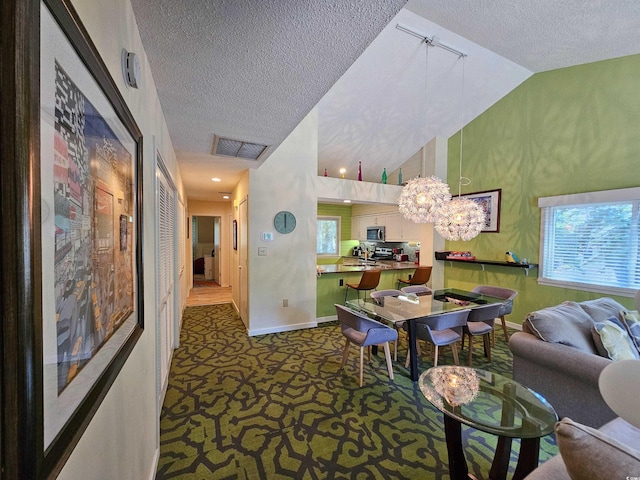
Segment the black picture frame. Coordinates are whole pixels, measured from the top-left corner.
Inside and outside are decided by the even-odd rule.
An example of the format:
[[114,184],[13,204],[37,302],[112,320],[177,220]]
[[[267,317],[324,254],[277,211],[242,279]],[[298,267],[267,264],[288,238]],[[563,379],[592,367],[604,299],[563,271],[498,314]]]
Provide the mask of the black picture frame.
[[[0,478],[55,478],[60,472],[121,370],[140,337],[144,327],[142,245],[142,134],[101,57],[69,0],[8,0],[0,5],[0,11],[7,25],[13,25],[0,40],[0,78],[3,95],[2,119],[7,128],[0,129],[2,163],[12,163],[2,172],[2,210],[15,212],[5,223],[2,238],[2,302],[3,310],[1,342],[4,354],[0,393],[3,407],[0,452],[2,463]],[[126,241],[124,253],[131,256],[131,309],[121,315],[129,328],[116,328],[115,335],[104,338],[114,348],[96,350],[103,353],[98,373],[93,374],[86,391],[62,418],[56,419],[61,427],[45,442],[45,423],[52,413],[45,405],[48,357],[45,350],[52,329],[48,321],[57,315],[44,304],[50,265],[53,260],[43,252],[43,239],[53,234],[43,227],[43,220],[54,214],[54,207],[41,196],[43,188],[51,188],[51,174],[46,180],[41,173],[55,160],[42,156],[43,138],[52,133],[47,124],[52,120],[41,112],[45,107],[40,89],[43,67],[55,60],[45,57],[46,46],[40,49],[40,38],[50,38],[43,34],[43,19],[49,21],[50,16],[59,31],[60,38],[67,43],[83,73],[96,86],[90,90],[99,94],[100,100],[88,93],[87,99],[95,106],[105,102],[113,116],[105,114],[103,120],[116,122],[133,147],[124,147],[130,156],[125,156],[132,167],[130,190],[123,199],[119,192],[113,192],[113,205],[122,204],[110,214],[113,221],[112,251],[119,255],[119,237]],[[126,230],[123,238],[118,210],[128,212]],[[60,360],[55,354],[52,362],[57,365]],[[68,386],[53,392],[58,395]],[[69,288],[78,288],[72,281]],[[54,345],[60,338],[53,336]]]
[[232,237],[233,249],[237,251],[238,249],[238,224],[236,219],[234,219],[232,223]]
[[487,216],[486,224],[481,231],[481,233],[499,233],[500,229],[501,188],[495,190],[491,190],[475,192],[460,195],[460,197],[470,199],[481,205],[485,211]]

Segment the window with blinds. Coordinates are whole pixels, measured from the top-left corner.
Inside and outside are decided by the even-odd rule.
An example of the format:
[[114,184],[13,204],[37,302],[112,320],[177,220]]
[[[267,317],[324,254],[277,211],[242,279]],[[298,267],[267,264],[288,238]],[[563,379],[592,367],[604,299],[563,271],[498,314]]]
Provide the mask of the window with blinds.
[[538,283],[610,294],[633,296],[640,287],[640,188],[633,188],[602,192],[541,198],[538,205],[542,208],[541,225],[541,258]]

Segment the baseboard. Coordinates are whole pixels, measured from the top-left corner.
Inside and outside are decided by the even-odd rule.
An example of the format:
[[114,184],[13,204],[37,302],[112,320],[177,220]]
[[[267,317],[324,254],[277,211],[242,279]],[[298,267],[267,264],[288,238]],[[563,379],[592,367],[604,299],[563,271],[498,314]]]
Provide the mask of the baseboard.
[[317,327],[317,322],[310,322],[306,323],[302,323],[293,325],[289,325],[277,326],[263,329],[249,330],[248,335],[251,336],[255,336],[267,334],[283,332],[296,330],[313,328]]
[[337,315],[330,315],[332,316],[321,317],[317,318],[316,321],[318,324],[327,322],[336,321],[337,321]]
[[512,328],[517,330],[522,331],[522,326],[521,324],[517,324],[509,321],[506,321],[506,325],[510,328]]

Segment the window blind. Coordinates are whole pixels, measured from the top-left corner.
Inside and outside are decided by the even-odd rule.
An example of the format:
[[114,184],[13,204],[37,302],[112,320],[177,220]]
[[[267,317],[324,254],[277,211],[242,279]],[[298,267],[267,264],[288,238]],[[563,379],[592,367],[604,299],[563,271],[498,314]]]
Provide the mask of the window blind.
[[542,211],[541,242],[541,262],[539,283],[544,284],[573,287],[606,293],[632,294],[640,288],[640,214],[640,200],[633,199],[624,201],[589,203],[566,205],[559,202],[552,206],[543,206]]

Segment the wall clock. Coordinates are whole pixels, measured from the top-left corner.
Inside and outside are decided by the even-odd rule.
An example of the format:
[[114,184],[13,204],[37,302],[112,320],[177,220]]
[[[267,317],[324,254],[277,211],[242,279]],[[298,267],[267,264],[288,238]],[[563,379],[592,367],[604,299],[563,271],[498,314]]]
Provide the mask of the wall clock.
[[291,212],[287,211],[280,211],[275,215],[274,220],[274,226],[276,230],[280,233],[286,234],[290,233],[295,229],[296,225],[296,218]]

